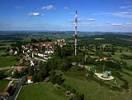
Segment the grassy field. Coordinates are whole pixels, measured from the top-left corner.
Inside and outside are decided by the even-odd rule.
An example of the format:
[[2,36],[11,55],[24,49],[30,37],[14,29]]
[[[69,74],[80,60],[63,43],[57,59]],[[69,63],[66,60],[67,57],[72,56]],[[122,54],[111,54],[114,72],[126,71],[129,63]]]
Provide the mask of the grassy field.
[[[83,70],[82,72],[74,70],[70,70],[72,71],[65,73],[65,80],[66,78],[65,84],[69,85],[74,88],[79,92],[84,94],[85,98],[85,100],[131,100],[132,96],[132,91],[128,92],[126,90],[120,91],[122,92],[116,91],[114,91],[106,87],[100,85],[96,82],[92,80],[87,80],[85,76],[85,72]],[[127,80],[128,78],[130,83],[130,87],[132,90],[132,81],[131,76],[129,76],[125,74],[124,76]],[[131,71],[130,73],[132,73]]]
[[0,67],[8,67],[16,64],[18,61],[17,62],[17,57],[13,56],[11,56],[7,55],[7,53],[6,49],[9,47],[11,47],[9,46],[13,43],[9,41],[10,42],[6,41],[0,41]]
[[1,40],[0,41],[0,49],[2,47],[6,47],[4,48],[9,47],[12,45],[10,44],[15,44],[15,42],[13,41]]
[[[120,54],[132,55],[132,52],[121,52],[123,53],[116,52],[115,55],[112,56],[114,59],[121,60],[120,56],[122,55]],[[128,66],[132,66],[132,59],[127,59],[129,60],[122,59],[127,62]]]
[[14,65],[18,62],[17,59],[17,57],[13,56],[0,56],[0,67],[8,67]]
[[0,92],[4,92],[4,91],[7,86],[9,82],[8,80],[0,80]]
[[19,97],[18,95],[18,100],[67,100],[66,96],[64,95],[64,91],[60,89],[59,89],[51,84],[52,83],[37,83],[39,84],[35,84],[24,86],[21,91]]

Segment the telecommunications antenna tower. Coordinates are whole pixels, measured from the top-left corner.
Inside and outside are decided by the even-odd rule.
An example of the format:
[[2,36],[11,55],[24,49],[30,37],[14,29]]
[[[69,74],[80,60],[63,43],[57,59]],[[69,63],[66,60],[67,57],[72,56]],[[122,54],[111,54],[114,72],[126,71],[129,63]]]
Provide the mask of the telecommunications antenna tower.
[[78,21],[77,10],[75,16],[74,22],[75,24],[74,28],[75,26],[75,32],[74,37],[75,35],[74,39],[75,38],[74,42],[75,48],[74,46],[75,51],[74,52],[76,57],[77,53],[77,27]]

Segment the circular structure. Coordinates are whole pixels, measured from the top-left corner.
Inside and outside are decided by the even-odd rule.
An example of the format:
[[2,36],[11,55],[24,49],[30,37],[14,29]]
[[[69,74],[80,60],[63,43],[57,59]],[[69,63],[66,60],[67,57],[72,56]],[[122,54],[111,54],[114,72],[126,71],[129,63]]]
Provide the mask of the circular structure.
[[111,76],[104,77],[104,74],[100,73],[95,73],[95,75],[99,78],[103,80],[113,80],[114,78],[115,77]]

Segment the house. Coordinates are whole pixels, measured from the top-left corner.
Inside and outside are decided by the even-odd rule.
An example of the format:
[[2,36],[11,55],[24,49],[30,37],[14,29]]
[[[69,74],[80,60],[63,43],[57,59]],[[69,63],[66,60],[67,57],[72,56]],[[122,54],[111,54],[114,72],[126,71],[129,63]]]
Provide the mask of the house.
[[32,78],[32,76],[28,76],[27,79],[27,83],[29,84],[33,83]]
[[34,63],[31,59],[30,61],[30,66],[33,67],[34,65]]
[[52,50],[47,50],[46,49],[45,54],[53,54],[55,52]]
[[95,60],[96,62],[101,61],[110,61],[112,59],[109,57],[102,57],[98,58]]
[[65,39],[59,39],[55,41],[55,45],[57,45],[61,47],[65,46],[66,44]]
[[10,49],[9,52],[9,54],[13,54],[13,49]]
[[18,53],[18,51],[16,49],[14,52],[14,55],[17,55]]

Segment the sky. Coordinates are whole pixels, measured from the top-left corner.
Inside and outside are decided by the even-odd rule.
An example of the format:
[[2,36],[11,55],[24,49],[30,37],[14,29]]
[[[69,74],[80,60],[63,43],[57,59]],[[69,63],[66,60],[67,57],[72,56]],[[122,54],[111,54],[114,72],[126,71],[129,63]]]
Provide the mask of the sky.
[[114,32],[132,32],[132,0],[0,0],[0,30],[10,31],[11,30],[16,30],[21,31],[25,30],[46,31],[74,31],[74,22],[75,12],[77,9],[78,13],[78,31],[93,31]]

